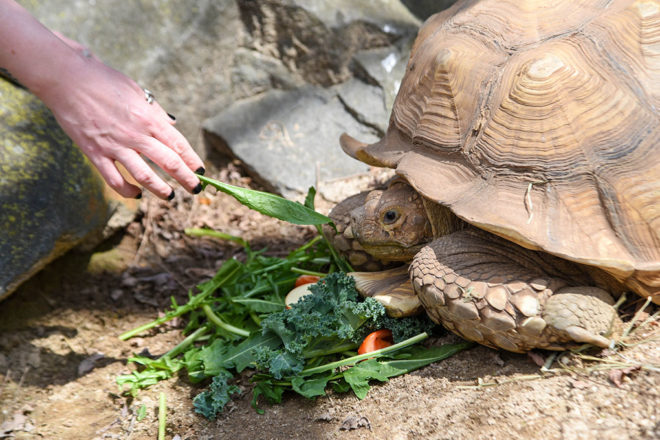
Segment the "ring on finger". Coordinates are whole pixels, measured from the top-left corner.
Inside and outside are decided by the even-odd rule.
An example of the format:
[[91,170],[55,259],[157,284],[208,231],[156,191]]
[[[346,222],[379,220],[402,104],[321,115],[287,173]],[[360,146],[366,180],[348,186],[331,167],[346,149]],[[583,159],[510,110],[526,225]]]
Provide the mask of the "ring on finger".
[[152,104],[155,100],[155,96],[152,92],[145,88],[143,88],[143,89],[145,96],[145,100],[146,100],[148,104]]

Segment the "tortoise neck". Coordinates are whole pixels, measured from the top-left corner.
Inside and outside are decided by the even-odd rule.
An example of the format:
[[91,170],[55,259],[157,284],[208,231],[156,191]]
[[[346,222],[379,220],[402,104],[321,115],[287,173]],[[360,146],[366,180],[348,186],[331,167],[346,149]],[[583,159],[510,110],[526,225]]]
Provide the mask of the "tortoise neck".
[[433,236],[437,238],[464,229],[467,225],[467,223],[459,218],[447,207],[434,202],[424,197],[423,198],[423,202],[432,228]]

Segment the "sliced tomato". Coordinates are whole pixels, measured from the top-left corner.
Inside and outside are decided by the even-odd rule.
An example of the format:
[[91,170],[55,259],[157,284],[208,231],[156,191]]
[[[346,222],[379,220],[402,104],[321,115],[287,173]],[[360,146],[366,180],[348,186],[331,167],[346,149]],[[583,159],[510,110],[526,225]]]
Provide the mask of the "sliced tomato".
[[388,329],[382,329],[373,332],[366,336],[358,350],[358,354],[363,354],[371,352],[393,345],[393,339],[392,332]]
[[319,276],[309,275],[301,275],[296,279],[294,287],[298,287],[302,285],[314,283],[318,282],[321,278]]

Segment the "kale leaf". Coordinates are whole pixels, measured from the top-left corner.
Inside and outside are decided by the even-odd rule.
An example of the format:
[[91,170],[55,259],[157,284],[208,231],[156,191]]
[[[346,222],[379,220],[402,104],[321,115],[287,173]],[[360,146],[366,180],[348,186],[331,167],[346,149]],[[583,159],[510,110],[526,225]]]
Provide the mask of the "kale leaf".
[[231,399],[231,395],[240,392],[239,386],[233,385],[229,385],[227,381],[234,376],[229,372],[225,370],[213,378],[209,390],[203,392],[199,394],[194,398],[193,403],[196,412],[202,415],[208,419],[214,419],[218,413],[222,411],[226,405]]

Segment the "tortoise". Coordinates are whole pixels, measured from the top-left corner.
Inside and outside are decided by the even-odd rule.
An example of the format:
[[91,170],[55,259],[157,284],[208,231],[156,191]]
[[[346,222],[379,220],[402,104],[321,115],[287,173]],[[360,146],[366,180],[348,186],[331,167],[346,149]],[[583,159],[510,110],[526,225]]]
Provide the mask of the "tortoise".
[[400,261],[405,265],[382,271],[354,273],[358,290],[383,302],[392,317],[415,313],[423,308],[431,319],[468,340],[520,353],[535,348],[558,350],[586,342],[602,347],[610,346],[620,324],[612,299],[629,289],[660,304],[660,2],[656,0],[561,0],[550,2],[527,0],[459,1],[450,8],[429,18],[419,30],[392,110],[386,135],[377,143],[365,144],[343,134],[339,141],[345,153],[372,166],[394,168],[396,176],[387,187],[356,195],[337,205],[330,215],[339,226],[339,234],[326,231],[339,250],[357,249],[385,262]]

